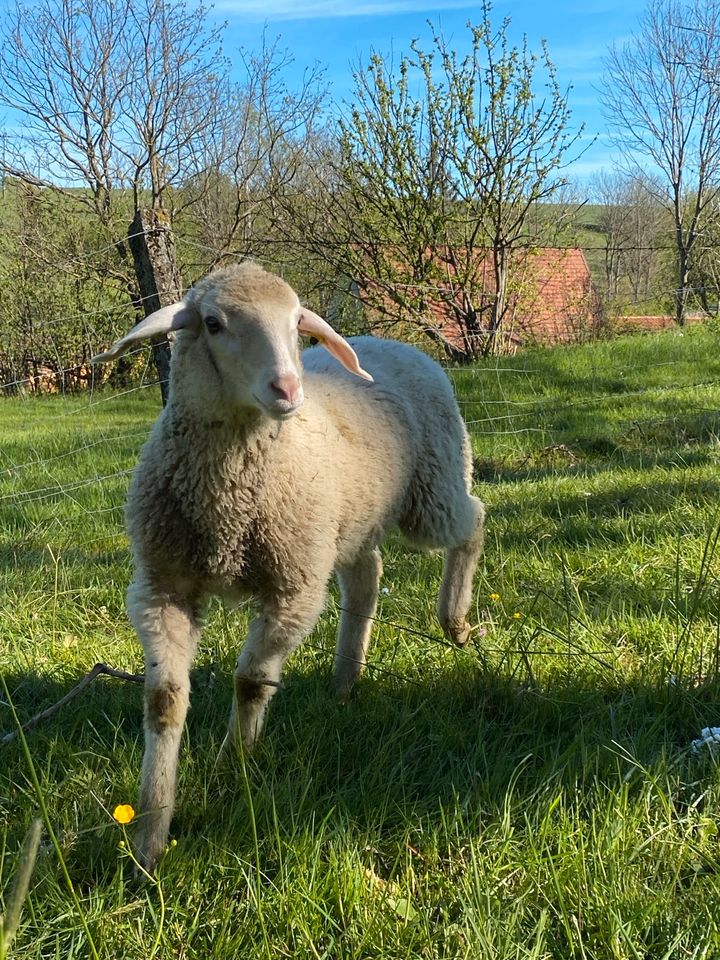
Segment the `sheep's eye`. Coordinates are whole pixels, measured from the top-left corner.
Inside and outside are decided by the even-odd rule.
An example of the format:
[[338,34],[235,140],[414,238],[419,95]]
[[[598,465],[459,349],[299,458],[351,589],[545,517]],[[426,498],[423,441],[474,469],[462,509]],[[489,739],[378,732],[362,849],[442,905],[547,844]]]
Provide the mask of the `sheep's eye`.
[[204,318],[207,331],[212,335],[216,334],[222,329],[222,325],[217,317],[210,315]]

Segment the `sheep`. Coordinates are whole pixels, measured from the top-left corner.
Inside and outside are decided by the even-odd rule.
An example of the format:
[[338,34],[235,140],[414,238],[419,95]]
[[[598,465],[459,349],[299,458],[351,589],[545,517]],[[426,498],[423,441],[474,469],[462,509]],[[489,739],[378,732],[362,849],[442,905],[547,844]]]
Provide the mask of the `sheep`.
[[[332,686],[345,699],[364,668],[382,570],[379,545],[390,529],[398,528],[412,546],[447,550],[437,612],[445,635],[460,646],[468,641],[473,578],[483,548],[484,504],[471,494],[470,443],[450,383],[439,365],[413,346],[373,337],[343,339],[320,317],[302,306],[290,285],[250,260],[211,272],[177,303],[153,313],[94,362],[114,359],[142,338],[175,331],[168,401],[145,444],[129,490],[125,517],[136,571],[128,593],[128,612],[145,651],[144,742],[136,849],[142,866],[152,870],[166,843],[173,811],[178,750],[189,701],[189,672],[199,637],[204,603],[211,594],[234,600],[251,595],[260,607],[236,662],[232,711],[224,746],[230,753],[253,747],[287,658],[313,628],[325,605],[329,579],[335,571],[342,594]],[[314,336],[320,344],[299,354],[298,334]]]

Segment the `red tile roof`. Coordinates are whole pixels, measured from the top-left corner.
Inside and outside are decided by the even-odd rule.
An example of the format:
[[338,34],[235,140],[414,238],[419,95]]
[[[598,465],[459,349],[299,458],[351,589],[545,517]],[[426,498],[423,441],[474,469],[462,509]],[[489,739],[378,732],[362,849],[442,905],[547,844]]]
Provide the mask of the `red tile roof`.
[[[574,340],[595,328],[599,321],[599,301],[583,251],[578,248],[540,248],[515,252],[511,259],[508,300],[510,304],[502,331],[503,339],[512,344],[531,341],[554,342]],[[456,347],[463,348],[463,332],[456,315],[463,312],[459,292],[453,293],[453,278],[458,275],[449,256],[442,265],[448,276],[447,287],[439,280],[426,293],[428,327],[432,326]],[[475,300],[480,336],[487,330],[489,312],[496,288],[491,253],[479,251],[475,271]],[[377,311],[377,293],[373,298],[372,285],[360,289],[360,296],[371,311],[397,314],[397,307],[391,304],[388,295],[380,294],[379,299],[385,309]],[[374,298],[376,302],[376,310],[371,306]]]
[[526,282],[514,305],[513,320],[514,332],[524,340],[557,341],[575,340],[580,335],[594,330],[599,321],[599,298],[594,286],[584,252],[578,248],[560,249],[547,248],[526,254],[519,267],[525,274]]

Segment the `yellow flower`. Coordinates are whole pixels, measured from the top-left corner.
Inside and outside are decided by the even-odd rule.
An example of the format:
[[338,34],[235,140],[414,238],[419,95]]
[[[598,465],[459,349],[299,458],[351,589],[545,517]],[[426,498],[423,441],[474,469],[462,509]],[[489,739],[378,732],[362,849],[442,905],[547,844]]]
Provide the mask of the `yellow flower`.
[[496,602],[500,600],[500,594],[496,593],[492,593],[488,595],[491,601]]
[[512,617],[517,620],[522,619],[523,616],[521,612],[517,611],[513,613]]
[[133,808],[130,804],[118,804],[113,811],[113,818],[120,824],[124,825],[129,823],[135,818],[135,812]]

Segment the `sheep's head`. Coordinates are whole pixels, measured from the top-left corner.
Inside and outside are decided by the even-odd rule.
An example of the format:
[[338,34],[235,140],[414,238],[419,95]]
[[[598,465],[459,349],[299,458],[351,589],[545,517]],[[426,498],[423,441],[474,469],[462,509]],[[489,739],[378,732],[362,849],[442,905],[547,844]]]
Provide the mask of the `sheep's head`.
[[214,271],[189,291],[183,301],[161,309],[142,321],[106,352],[93,358],[94,363],[117,358],[138,341],[153,336],[183,330],[190,336],[203,339],[214,368],[222,379],[225,391],[238,407],[255,407],[277,420],[287,419],[298,410],[304,400],[298,344],[299,333],[315,337],[350,371],[368,380],[373,378],[361,368],[353,348],[319,316],[301,306],[296,294],[287,283],[248,260],[238,265]]

